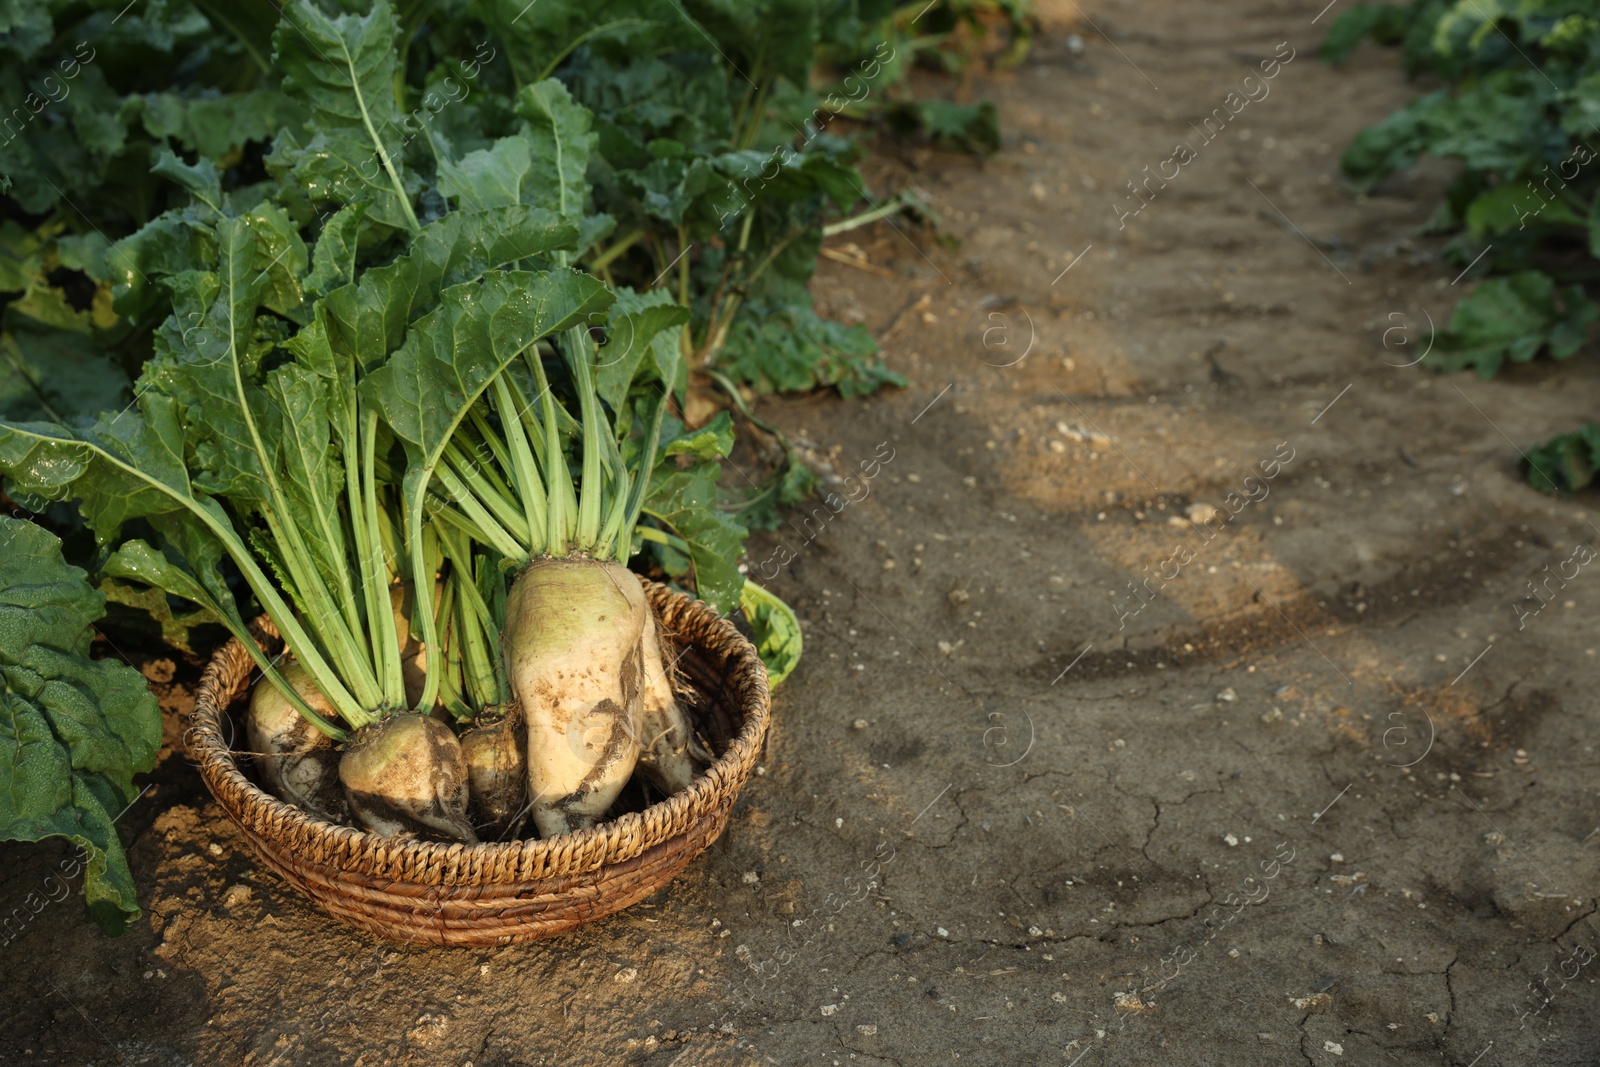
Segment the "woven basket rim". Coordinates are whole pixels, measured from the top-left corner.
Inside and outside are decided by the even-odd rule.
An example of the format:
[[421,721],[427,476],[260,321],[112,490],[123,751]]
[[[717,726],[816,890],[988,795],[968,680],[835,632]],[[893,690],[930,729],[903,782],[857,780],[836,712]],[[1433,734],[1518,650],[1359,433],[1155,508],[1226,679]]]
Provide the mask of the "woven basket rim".
[[[537,878],[581,875],[599,867],[630,860],[732,802],[755,765],[770,719],[770,692],[765,667],[752,644],[729,622],[704,602],[640,576],[658,623],[669,632],[682,633],[685,621],[700,632],[690,643],[703,648],[710,642],[727,652],[722,682],[744,719],[722,755],[697,775],[687,789],[639,811],[626,813],[589,829],[548,838],[476,843],[389,839],[360,828],[325,821],[264,791],[244,774],[221,729],[221,722],[249,685],[219,683],[228,659],[249,656],[238,638],[232,638],[211,656],[191,714],[191,748],[208,788],[247,832],[276,839],[291,835],[312,847],[314,863],[380,877],[402,866],[414,875],[406,880],[453,887],[512,879],[471,877],[470,872],[484,869],[538,871]],[[257,645],[269,650],[279,637],[269,618],[261,615],[251,627],[261,635]],[[253,660],[245,676],[255,671]]]

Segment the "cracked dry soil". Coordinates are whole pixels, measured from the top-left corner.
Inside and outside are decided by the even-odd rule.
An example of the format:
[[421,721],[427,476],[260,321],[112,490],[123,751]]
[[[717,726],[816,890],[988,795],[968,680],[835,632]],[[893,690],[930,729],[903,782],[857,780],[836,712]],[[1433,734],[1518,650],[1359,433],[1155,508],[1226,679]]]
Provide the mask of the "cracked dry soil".
[[[1592,416],[1593,362],[1520,367],[1493,383],[1406,367],[1465,286],[1426,238],[1403,239],[1428,216],[1449,175],[1426,167],[1358,201],[1338,189],[1338,151],[1409,95],[1394,54],[1366,49],[1342,72],[1316,61],[1318,3],[1096,3],[1044,5],[1045,29],[1025,66],[966,87],[998,101],[1008,144],[988,161],[885,145],[870,174],[880,193],[919,186],[962,246],[880,223],[829,242],[870,269],[826,259],[814,288],[824,311],[871,327],[911,386],[862,403],[821,396],[763,403],[763,411],[846,472],[893,448],[863,500],[754,538],[750,557],[806,621],[806,661],[779,693],[763,774],[750,782],[726,836],[656,898],[577,935],[493,951],[430,950],[380,943],[329,922],[252,860],[180,751],[190,675],[162,686],[170,741],[152,791],[124,818],[146,918],[115,942],[84,925],[73,902],[50,906],[8,947],[3,1063],[327,1065],[1188,1064],[1592,1064],[1598,1059],[1595,738],[1600,580],[1581,569],[1536,616],[1521,597],[1596,534],[1594,498],[1545,498],[1519,480],[1514,448]],[[1133,216],[1124,183],[1165,159],[1262,59],[1294,52],[1269,85]],[[6,845],[0,900],[21,901],[65,850]]]

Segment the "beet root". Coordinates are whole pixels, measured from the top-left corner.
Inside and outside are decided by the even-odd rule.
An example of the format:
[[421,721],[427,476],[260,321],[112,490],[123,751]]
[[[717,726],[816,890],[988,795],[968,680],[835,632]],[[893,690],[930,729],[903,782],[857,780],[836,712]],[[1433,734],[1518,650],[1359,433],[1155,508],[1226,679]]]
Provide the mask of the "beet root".
[[[334,740],[315,728],[271,682],[263,679],[254,687],[246,720],[247,741],[264,784],[275,796],[319,818],[336,823],[349,822],[349,807],[337,775],[340,755]],[[309,673],[298,662],[291,661],[279,667],[279,673],[312,709],[330,722],[339,723],[339,715],[316,687]]]
[[468,770],[459,741],[448,726],[423,714],[403,713],[389,716],[362,731],[346,746],[339,764],[339,777],[353,814],[365,828],[381,836],[438,838],[474,843],[478,840],[468,817]]
[[484,715],[461,736],[460,742],[467,768],[470,798],[469,809],[474,825],[486,838],[495,839],[513,836],[529,811],[526,748],[526,733],[519,710],[514,707],[507,715],[492,721]]

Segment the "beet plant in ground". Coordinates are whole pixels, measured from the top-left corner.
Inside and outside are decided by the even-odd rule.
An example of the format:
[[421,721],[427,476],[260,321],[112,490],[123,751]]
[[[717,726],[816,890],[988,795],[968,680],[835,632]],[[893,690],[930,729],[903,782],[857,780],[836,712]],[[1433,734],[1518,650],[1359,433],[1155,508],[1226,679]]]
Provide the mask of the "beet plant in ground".
[[34,841],[59,835],[80,848],[85,859],[83,893],[90,915],[112,933],[138,915],[136,893],[114,822],[138,796],[132,776],[152,769],[162,734],[160,712],[141,675],[117,660],[89,658],[95,623],[103,616],[105,598],[88,585],[84,571],[64,563],[59,540],[36,525],[0,516],[0,743],[8,757],[0,763],[0,840]]
[[125,13],[80,3],[15,0],[0,10],[0,287],[0,418],[66,421],[123,406],[150,343],[139,327],[112,310],[110,245],[184,198],[183,191],[150,168],[155,152],[167,147],[232,167],[273,135],[294,109],[271,73],[269,54],[215,28],[200,9],[187,4],[149,5]]
[[1522,468],[1531,484],[1542,490],[1570,492],[1585,488],[1594,483],[1596,473],[1600,471],[1600,425],[1589,423],[1572,432],[1561,434],[1527,451],[1522,461]]
[[[1488,379],[1507,363],[1526,363],[1542,353],[1554,359],[1568,359],[1583,347],[1600,312],[1583,288],[1600,273],[1600,46],[1600,14],[1591,2],[1556,0],[1516,4],[1417,0],[1407,5],[1362,4],[1347,10],[1334,23],[1322,47],[1323,58],[1342,63],[1365,38],[1402,47],[1407,73],[1444,83],[1358,135],[1341,160],[1351,186],[1366,193],[1426,155],[1455,160],[1461,165],[1427,230],[1456,235],[1445,251],[1459,266],[1490,277],[1461,302],[1425,362],[1433,369],[1453,371],[1471,369]],[[1539,475],[1532,465],[1528,477],[1543,489],[1571,481]]]
[[[17,0],[0,19],[0,96],[15,108],[0,138],[0,361],[9,371],[0,387],[0,417],[67,419],[121,405],[147,349],[141,322],[111,309],[111,285],[128,266],[109,246],[182,198],[149,164],[163,149],[210,162],[246,183],[261,179],[267,148],[302,152],[277,136],[306,119],[306,99],[283,91],[284,67],[274,54],[275,8],[239,10],[213,3],[158,5],[119,15],[60,0]],[[731,198],[735,184],[758,211],[782,204],[802,228],[816,229],[830,193],[853,203],[864,189],[853,169],[828,163],[850,150],[831,137],[809,147],[799,126],[776,122],[770,101],[780,84],[800,92],[824,30],[871,33],[888,14],[886,3],[857,18],[852,3],[755,3],[737,11],[665,0],[586,4],[547,0],[535,12],[520,4],[437,0],[395,13],[397,104],[372,116],[403,163],[433,169],[441,149],[462,155],[516,129],[513,101],[523,88],[553,74],[602,112],[605,135],[595,167],[607,188],[576,252],[601,272],[626,247],[675,248],[689,202]],[[746,236],[747,267],[727,263],[726,309],[737,308],[749,265],[767,258],[773,218]],[[390,180],[366,156],[344,161],[373,197],[373,214],[404,210],[384,191]],[[783,141],[800,145],[808,159],[777,183],[756,174]],[[879,373],[853,355],[788,388]],[[774,19],[790,30],[779,57],[761,38]],[[601,243],[620,223],[629,227],[621,242]],[[775,232],[779,244],[793,239],[788,225]]]

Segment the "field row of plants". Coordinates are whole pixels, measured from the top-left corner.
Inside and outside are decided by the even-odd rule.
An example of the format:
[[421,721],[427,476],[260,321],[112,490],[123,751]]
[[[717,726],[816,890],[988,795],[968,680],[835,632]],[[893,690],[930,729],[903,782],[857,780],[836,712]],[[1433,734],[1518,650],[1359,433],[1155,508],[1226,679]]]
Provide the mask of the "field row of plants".
[[[1483,281],[1455,309],[1448,328],[1440,333],[1425,364],[1441,371],[1473,370],[1488,379],[1509,363],[1525,363],[1542,354],[1561,361],[1579,352],[1600,312],[1585,286],[1600,279],[1600,53],[1600,8],[1590,0],[1415,0],[1405,5],[1361,4],[1343,12],[1321,46],[1324,59],[1343,64],[1364,39],[1400,48],[1407,74],[1437,85],[1359,135],[1342,156],[1343,172],[1356,191],[1369,192],[1426,155],[1458,162],[1456,175],[1424,230],[1451,236],[1445,256]],[[1530,450],[1523,464],[1531,484],[1546,490],[1574,490],[1591,483],[1600,467],[1600,427],[1591,424]]]
[[[745,616],[775,684],[800,656],[800,629],[788,607],[740,573],[745,534],[811,492],[815,479],[780,437],[734,421],[754,393],[831,387],[850,397],[896,382],[867,331],[819,318],[806,291],[828,219],[916,208],[914,196],[874,197],[855,165],[861,151],[839,119],[974,152],[998,147],[993,107],[914,98],[906,82],[917,62],[958,69],[999,29],[1013,61],[1027,45],[1027,13],[1013,1],[895,5],[879,0],[541,0],[429,0],[255,5],[153,0],[136,6],[18,0],[0,12],[0,470],[14,516],[0,519],[0,734],[0,839],[70,838],[87,852],[90,913],[112,929],[138,912],[114,822],[160,745],[160,714],[135,671],[90,655],[91,636],[109,604],[182,653],[204,656],[229,634],[251,651],[261,674],[247,722],[260,777],[279,796],[319,816],[388,835],[465,841],[563,833],[595,824],[636,770],[663,796],[684,789],[708,757],[675,698],[670,652],[630,566]],[[726,489],[721,475],[742,427],[770,460],[765,482]],[[267,615],[288,648],[270,659],[251,636],[255,613]]]

